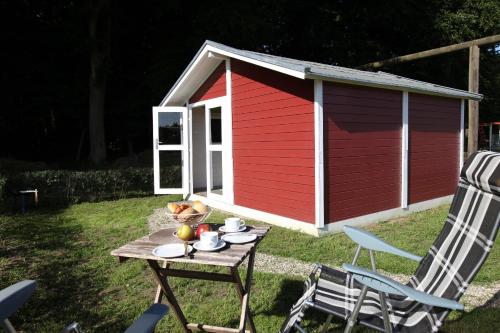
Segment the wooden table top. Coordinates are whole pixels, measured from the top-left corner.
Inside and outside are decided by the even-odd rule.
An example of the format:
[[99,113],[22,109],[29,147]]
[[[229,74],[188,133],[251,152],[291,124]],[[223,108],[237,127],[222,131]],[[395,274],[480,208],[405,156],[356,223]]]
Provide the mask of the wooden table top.
[[152,254],[152,250],[157,246],[169,243],[178,243],[182,244],[183,242],[173,235],[177,227],[166,228],[146,236],[140,238],[112,251],[111,255],[119,257],[120,262],[130,258],[165,261],[173,263],[186,263],[201,264],[230,267],[236,267],[240,265],[250,252],[265,236],[271,227],[269,226],[248,226],[245,232],[257,234],[257,238],[254,242],[243,244],[228,244],[223,249],[212,252],[198,251],[194,248],[188,257],[166,258],[158,257]]

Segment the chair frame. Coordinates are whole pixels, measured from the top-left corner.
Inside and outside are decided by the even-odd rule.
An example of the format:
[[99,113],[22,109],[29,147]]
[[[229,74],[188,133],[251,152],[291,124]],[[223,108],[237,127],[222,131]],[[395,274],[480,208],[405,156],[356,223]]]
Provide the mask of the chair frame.
[[[350,226],[344,226],[344,231],[352,240],[358,244],[351,265],[347,264],[343,264],[343,269],[350,273],[356,281],[363,285],[357,302],[351,314],[348,318],[344,333],[351,333],[357,322],[358,316],[369,288],[376,290],[379,295],[384,328],[383,332],[392,333],[392,326],[390,321],[386,293],[392,293],[407,297],[421,303],[448,308],[454,310],[463,310],[464,306],[456,301],[443,298],[428,294],[403,285],[398,282],[379,274],[376,267],[375,251],[384,252],[403,257],[420,263],[423,258],[393,246],[387,243],[376,236],[364,230]],[[334,314],[320,306],[316,305],[312,297],[305,301],[306,309],[310,307],[328,313],[328,317],[320,331],[322,333],[326,332],[330,324]],[[368,250],[370,261],[371,270],[367,270],[357,266],[356,265],[361,253],[362,249]],[[323,265],[317,263],[310,276],[311,279],[317,279],[318,272]],[[300,320],[293,325],[300,333],[307,333],[300,325]],[[378,327],[369,327],[380,331],[382,330]]]

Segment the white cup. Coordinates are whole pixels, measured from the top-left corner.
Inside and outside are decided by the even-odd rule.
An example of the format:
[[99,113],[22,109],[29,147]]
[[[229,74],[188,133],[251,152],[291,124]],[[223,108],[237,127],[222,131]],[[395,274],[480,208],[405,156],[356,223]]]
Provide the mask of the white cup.
[[218,233],[213,231],[207,231],[200,234],[200,241],[202,245],[206,247],[213,248],[217,246],[218,242]]
[[237,231],[241,228],[240,227],[245,225],[245,222],[238,217],[231,217],[225,219],[225,231],[234,232],[232,231]]

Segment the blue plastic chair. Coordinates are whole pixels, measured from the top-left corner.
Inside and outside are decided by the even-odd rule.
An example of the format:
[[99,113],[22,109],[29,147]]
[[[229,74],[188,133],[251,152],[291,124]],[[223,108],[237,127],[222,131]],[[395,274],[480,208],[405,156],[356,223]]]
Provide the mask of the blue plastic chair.
[[[18,311],[19,308],[26,303],[36,289],[36,281],[30,280],[24,280],[6,288],[0,291],[0,323],[2,328],[8,333],[15,333],[16,331],[8,318]],[[163,304],[152,304],[124,333],[153,333],[156,325],[165,315],[168,311],[168,307]],[[79,324],[75,322],[62,329],[61,333],[81,333],[83,332]]]

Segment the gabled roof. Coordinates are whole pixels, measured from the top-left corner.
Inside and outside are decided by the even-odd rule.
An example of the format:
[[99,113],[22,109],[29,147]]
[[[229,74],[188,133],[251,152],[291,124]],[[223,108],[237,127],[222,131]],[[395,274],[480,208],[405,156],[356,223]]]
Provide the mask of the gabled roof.
[[[482,100],[482,95],[462,90],[416,80],[383,72],[371,72],[288,58],[233,48],[226,45],[207,40],[202,46],[188,66],[163,100],[161,105],[183,105],[186,101],[199,87],[220,63],[223,57],[233,58],[273,70],[302,79],[318,79],[366,86],[379,87],[388,89],[399,90],[451,97],[478,100]],[[216,55],[210,58],[209,54]]]

